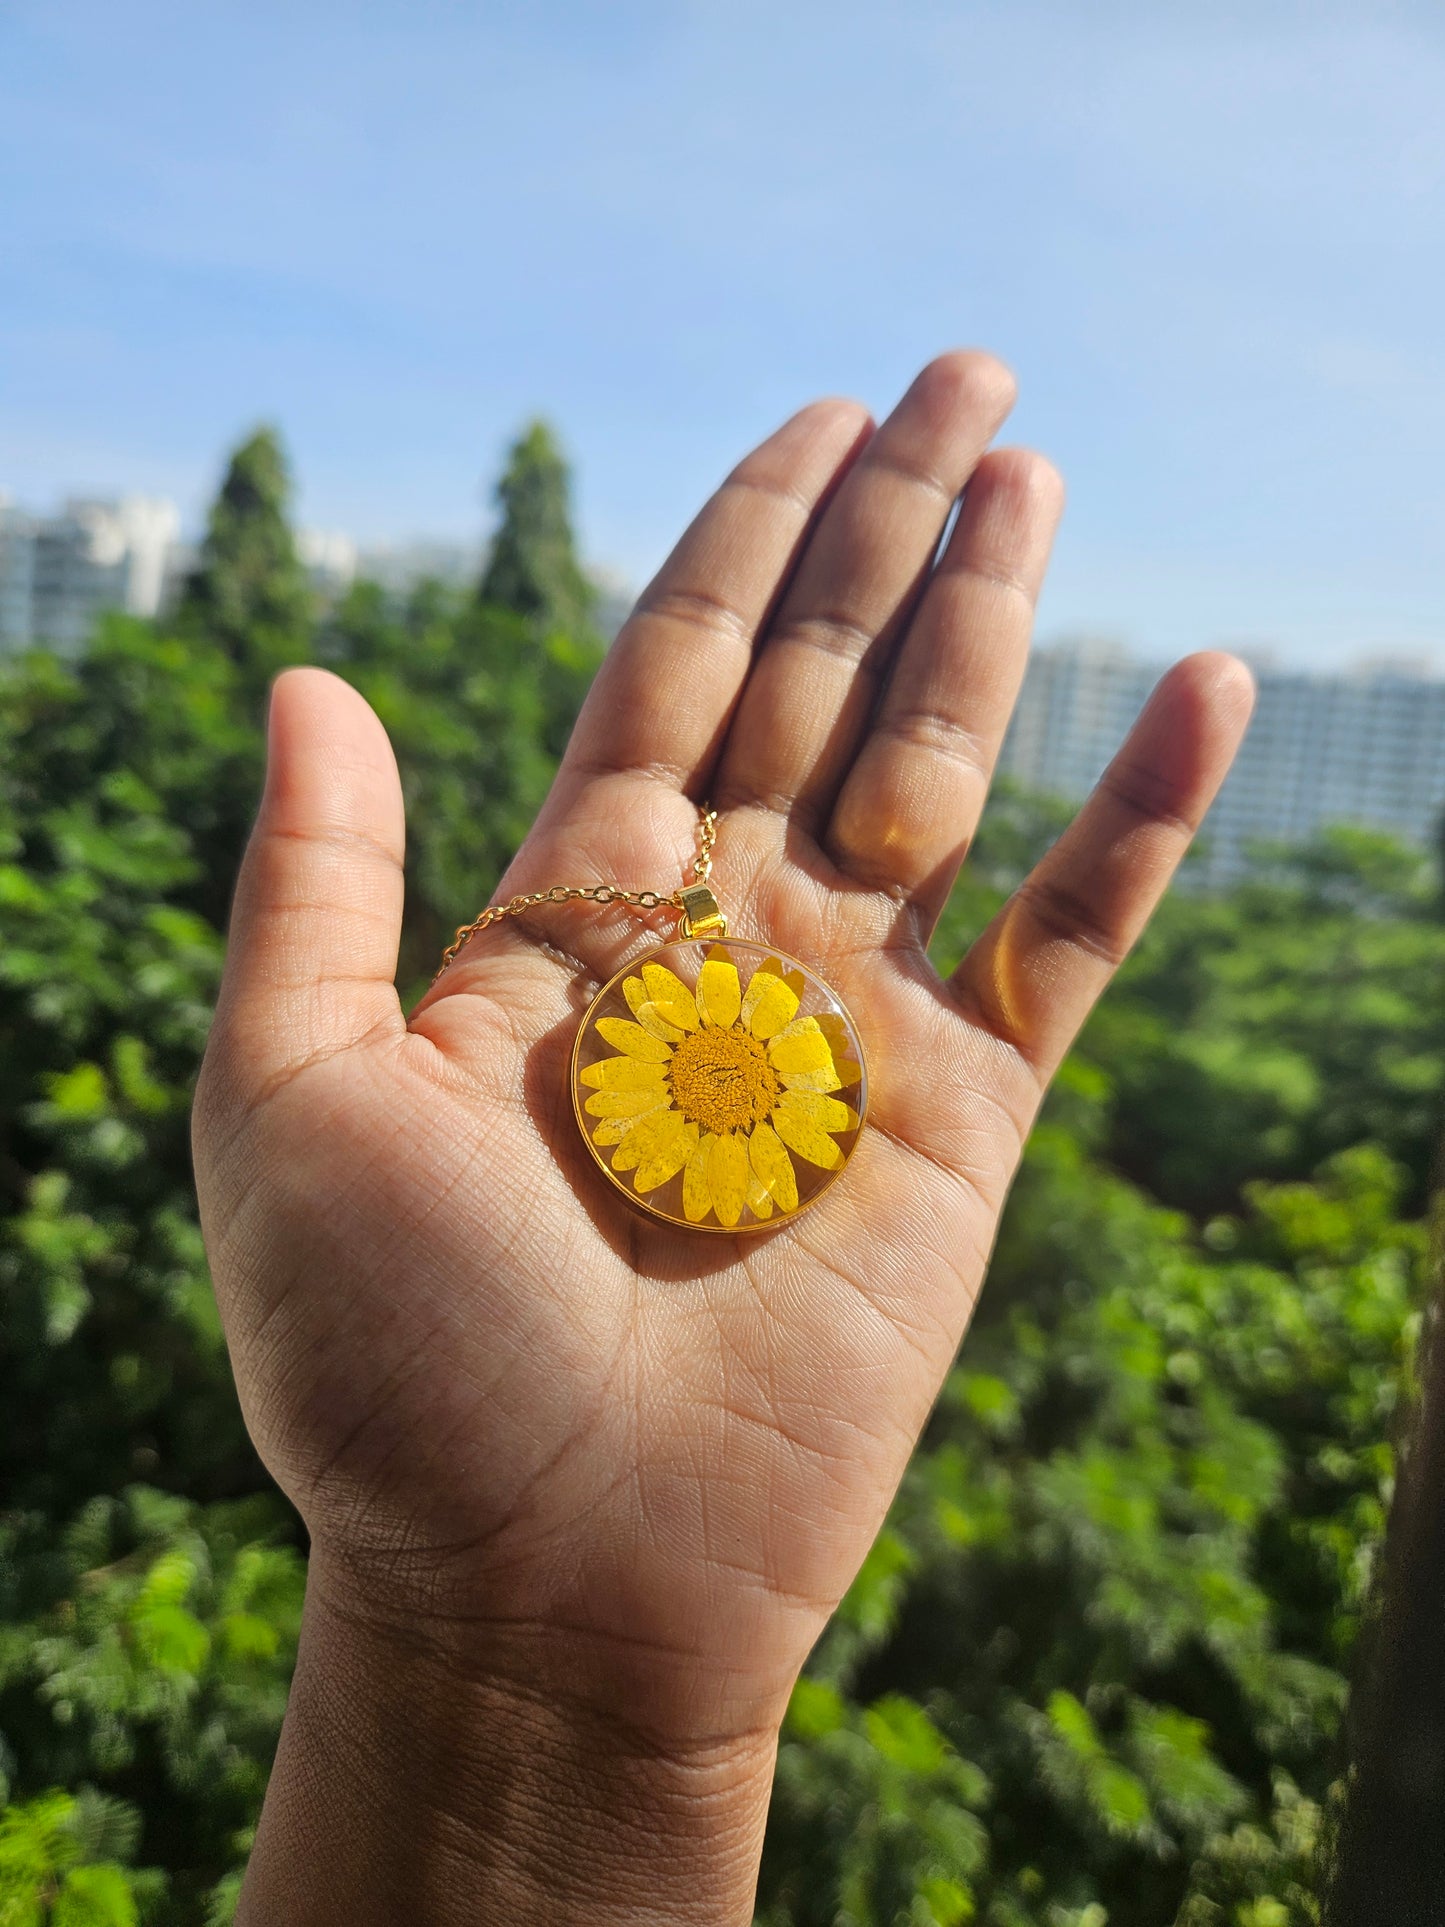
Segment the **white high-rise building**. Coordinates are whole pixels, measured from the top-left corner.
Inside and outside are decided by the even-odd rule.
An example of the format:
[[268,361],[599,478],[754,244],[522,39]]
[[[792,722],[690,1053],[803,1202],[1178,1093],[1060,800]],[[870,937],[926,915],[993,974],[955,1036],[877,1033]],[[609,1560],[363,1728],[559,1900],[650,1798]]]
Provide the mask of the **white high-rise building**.
[[354,541],[343,532],[299,529],[294,536],[297,556],[307,573],[310,586],[324,601],[331,602],[343,596],[356,578],[358,565],[358,549]]
[[32,637],[34,564],[35,558],[34,521],[7,498],[0,495],[0,657],[28,647]]
[[0,655],[42,644],[68,655],[82,647],[102,612],[114,609],[151,617],[159,609],[167,579],[168,561],[179,535],[179,515],[172,502],[128,495],[112,502],[72,500],[56,515],[35,517],[0,499]]
[[[1257,666],[1258,700],[1250,731],[1205,826],[1200,881],[1226,882],[1242,869],[1251,843],[1300,843],[1333,823],[1378,828],[1422,847],[1434,838],[1445,804],[1445,679],[1422,664],[1379,660],[1333,675]],[[999,766],[1027,787],[1080,799],[1095,782],[1141,709],[1160,672],[1110,643],[1077,639],[1035,651]]]

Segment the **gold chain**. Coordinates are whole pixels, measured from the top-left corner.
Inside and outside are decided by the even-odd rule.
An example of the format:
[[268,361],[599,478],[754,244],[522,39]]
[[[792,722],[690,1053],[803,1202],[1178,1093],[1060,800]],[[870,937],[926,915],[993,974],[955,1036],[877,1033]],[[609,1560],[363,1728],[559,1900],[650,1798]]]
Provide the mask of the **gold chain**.
[[698,839],[699,849],[693,865],[694,881],[698,884],[706,884],[710,878],[712,867],[712,853],[716,843],[718,830],[718,812],[704,802],[699,811]]
[[603,906],[622,904],[648,911],[667,906],[680,912],[686,934],[695,934],[690,925],[696,924],[698,931],[714,931],[721,937],[727,925],[706,886],[711,875],[713,850],[717,839],[718,813],[704,802],[699,811],[698,852],[693,864],[694,885],[667,894],[654,889],[633,890],[607,883],[584,886],[554,885],[542,891],[516,895],[506,902],[490,905],[472,922],[459,926],[443,957],[432,982],[436,983],[471,937],[509,917],[518,917],[542,906],[583,900]]

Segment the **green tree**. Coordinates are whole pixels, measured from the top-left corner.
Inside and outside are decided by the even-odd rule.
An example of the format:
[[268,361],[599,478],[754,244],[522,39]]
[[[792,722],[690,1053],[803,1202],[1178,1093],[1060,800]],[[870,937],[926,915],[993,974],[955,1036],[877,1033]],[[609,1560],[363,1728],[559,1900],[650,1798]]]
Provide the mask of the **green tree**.
[[[239,452],[213,516],[201,584],[173,628],[111,617],[74,663],[37,653],[0,670],[0,1433],[0,1925],[192,1927],[228,1919],[276,1740],[294,1653],[304,1571],[297,1525],[257,1461],[241,1424],[195,1218],[186,1128],[190,1096],[218,976],[230,890],[261,772],[260,679],[268,662],[313,653],[368,688],[400,745],[421,823],[409,853],[412,915],[403,972],[421,982],[457,916],[485,899],[553,771],[546,741],[564,729],[597,656],[589,639],[542,635],[524,618],[424,587],[399,611],[365,585],[319,630],[285,585],[296,580],[274,442]],[[133,1816],[99,1837],[93,1820],[100,1811]]]
[[141,1904],[155,1901],[164,1878],[154,1872],[136,1873],[121,1863],[134,1849],[139,1817],[133,1808],[86,1790],[75,1796],[56,1790],[0,1815],[0,1927],[137,1927]]
[[[148,1921],[198,1922],[252,1823],[283,1705],[302,1587],[292,1519],[271,1492],[239,1421],[190,1193],[186,1115],[219,970],[225,890],[208,866],[232,863],[253,798],[260,746],[238,669],[217,644],[114,619],[75,665],[37,656],[0,676],[0,1249],[0,1744],[0,1777],[22,1810],[56,1789],[122,1799],[137,1817],[127,1840],[153,1875],[130,1883]],[[46,1873],[32,1898],[45,1922],[130,1920],[122,1905],[94,1910],[120,1877],[79,1857],[71,1871]],[[99,1859],[126,1862],[125,1841]]]
[[386,725],[401,764],[410,822],[406,861],[408,912],[402,951],[401,982],[420,991],[457,924],[482,906],[545,796],[557,758],[602,652],[589,633],[545,632],[513,611],[425,584],[399,609],[373,584],[360,583],[347,597],[318,637],[318,657],[361,689]]
[[571,521],[568,469],[552,432],[544,421],[534,419],[512,446],[496,494],[501,519],[479,588],[479,599],[532,620],[546,630],[582,636],[590,632],[595,595],[577,559]]
[[1261,851],[1258,868],[1225,898],[1177,895],[1126,968],[1123,993],[1099,1012],[1081,1044],[1084,1056],[1108,1074],[1113,1092],[1107,1146],[1111,1159],[1155,1194],[1201,1215],[1235,1206],[1248,1179],[1303,1174],[1337,1151],[1367,1140],[1379,1144],[1409,1172],[1408,1208],[1423,1209],[1440,1127],[1440,1093],[1445,1087],[1445,930],[1434,917],[1427,864],[1418,854],[1361,832],[1334,832],[1295,852]]
[[[1423,1294],[1423,1232],[1395,1218],[1400,1175],[1373,1150],[1342,1157],[1314,1182],[1253,1189],[1246,1215],[1200,1233],[1103,1170],[1081,1147],[1081,1111],[1101,1101],[1097,1082],[1077,1077],[1035,1139],[1000,1241],[985,1313],[947,1387],[883,1539],[811,1662],[790,1730],[764,1868],[763,1918],[779,1927],[940,1919],[930,1894],[961,1891],[989,1927],[1151,1927],[1177,1919],[1194,1927],[1300,1927],[1317,1901],[1319,1820],[1341,1766],[1337,1742],[1347,1668],[1392,1473],[1387,1437]],[[917,1831],[937,1795],[918,1785],[908,1804],[915,1831],[885,1826],[897,1761],[866,1718],[869,1708],[900,1703],[921,1706],[947,1760],[968,1765],[966,1806],[983,1825],[983,1847]],[[840,1883],[862,1855],[874,1893],[892,1890],[887,1912],[839,1905]]]
[[263,425],[234,451],[210,515],[198,566],[186,586],[181,607],[182,622],[188,629],[198,629],[220,642],[255,686],[260,686],[283,665],[304,659],[311,615],[311,597],[287,519],[290,485],[285,456],[277,432]]
[[[1271,854],[1228,896],[1176,895],[1098,1013],[1037,1130],[1001,1233],[983,1308],[880,1538],[800,1684],[784,1738],[759,1906],[766,1927],[1255,1927],[1307,1927],[1319,1914],[1318,1849],[1337,1795],[1340,1709],[1394,1468],[1391,1437],[1424,1301],[1422,1207],[1445,1063],[1445,942],[1424,866],[1408,852],[1356,835]],[[185,1115],[220,961],[228,892],[260,777],[259,686],[270,662],[311,654],[363,688],[397,742],[412,818],[402,979],[419,985],[451,927],[485,900],[538,801],[599,651],[574,603],[459,596],[431,583],[400,603],[364,583],[319,623],[298,591],[278,451],[240,451],[213,518],[202,577],[174,628],[112,618],[74,664],[39,654],[0,669],[0,1651],[0,1927],[211,1927],[229,1918],[285,1701],[303,1582],[303,1545],[241,1428],[192,1204]],[[1062,824],[1058,808],[1001,787],[939,939],[960,948]]]

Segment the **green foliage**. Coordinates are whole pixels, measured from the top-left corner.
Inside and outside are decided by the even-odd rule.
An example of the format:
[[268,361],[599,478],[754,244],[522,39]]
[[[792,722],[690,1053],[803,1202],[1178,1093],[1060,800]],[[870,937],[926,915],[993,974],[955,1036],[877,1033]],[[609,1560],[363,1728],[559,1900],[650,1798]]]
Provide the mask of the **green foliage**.
[[518,614],[549,633],[586,637],[590,630],[595,597],[577,559],[571,524],[567,467],[548,424],[535,419],[513,445],[496,492],[501,519],[479,589],[480,601]]
[[214,638],[258,687],[279,668],[304,658],[311,615],[311,599],[286,516],[290,487],[285,457],[275,430],[262,426],[234,451],[211,513],[199,563],[186,588],[181,611],[182,627]]
[[1104,1006],[1087,1032],[1082,1049],[1114,1082],[1107,1148],[1115,1163],[1156,1194],[1200,1214],[1230,1207],[1248,1179],[1304,1173],[1335,1152],[1369,1141],[1380,1145],[1410,1173],[1409,1208],[1422,1209],[1439,1133],[1439,1094],[1445,1086],[1445,926],[1438,919],[1422,859],[1360,832],[1335,832],[1290,856],[1276,855],[1233,896],[1217,901],[1177,894],[1124,973],[1122,993]]
[[0,1814],[0,1927],[137,1927],[142,1909],[161,1892],[162,1878],[155,1872],[135,1872],[110,1855],[131,1856],[140,1820],[134,1809],[85,1789],[74,1795],[56,1789]]
[[1319,1805],[1304,1798],[1286,1773],[1275,1772],[1270,1810],[1258,1820],[1249,1820],[1216,1837],[1191,1874],[1191,1893],[1178,1918],[1178,1927],[1317,1927],[1321,1918],[1318,1867],[1325,1836],[1325,1814]]
[[[400,611],[365,584],[321,627],[312,626],[283,517],[284,465],[274,441],[261,435],[237,452],[213,515],[201,571],[173,630],[113,617],[74,664],[39,654],[0,670],[0,1367],[0,1803],[7,1797],[0,1920],[60,1922],[220,1923],[229,1920],[282,1716],[304,1581],[298,1527],[256,1461],[240,1421],[195,1215],[186,1131],[190,1094],[219,977],[228,895],[260,782],[262,680],[282,660],[321,659],[366,689],[397,741],[414,813],[404,976],[420,981],[458,916],[484,900],[550,780],[554,753],[597,661],[588,638],[541,634],[523,618],[424,588]],[[135,1821],[104,1853],[74,1841],[101,1793]]]
[[[758,1908],[765,1927],[1303,1927],[1316,1921],[1346,1679],[1392,1479],[1392,1427],[1408,1379],[1423,1288],[1421,1212],[1445,1059],[1445,928],[1423,863],[1375,838],[1339,834],[1302,853],[1269,852],[1229,897],[1176,894],[1097,1016],[1047,1104],[1002,1228],[983,1309],[879,1539],[799,1684],[784,1734]],[[0,1492],[0,1922],[218,1927],[231,1920],[294,1660],[304,1569],[299,1531],[250,1451],[236,1408],[191,1199],[185,1116],[220,966],[226,901],[259,780],[261,684],[279,661],[320,660],[364,689],[396,740],[411,816],[402,987],[417,987],[454,923],[483,901],[536,807],[597,656],[566,520],[566,473],[543,430],[514,450],[503,489],[504,527],[480,598],[426,584],[401,605],[364,583],[323,619],[308,610],[284,520],[284,462],[264,436],[237,452],[188,602],[173,628],[111,619],[74,664],[37,655],[0,673]],[[1063,825],[1060,807],[1001,787],[939,938],[947,962]]]
[[540,631],[519,614],[426,584],[398,611],[374,584],[360,583],[333,614],[317,641],[317,658],[357,685],[376,709],[396,745],[408,810],[407,919],[401,979],[422,987],[457,923],[480,907],[544,798],[561,747],[600,655],[590,637]]
[[920,1705],[901,1695],[886,1695],[864,1709],[851,1704],[833,1686],[805,1677],[794,1695],[780,1749],[774,1819],[767,1842],[764,1887],[771,1897],[759,1921],[811,1927],[869,1927],[876,1921],[906,1920],[910,1927],[959,1927],[975,1918],[975,1878],[986,1858],[986,1833],[977,1813],[988,1791],[981,1772],[959,1756]]
[[[1394,1216],[1402,1175],[1373,1148],[1340,1156],[1311,1184],[1253,1187],[1244,1216],[1211,1224],[1205,1234],[1102,1171],[1068,1127],[1049,1120],[1037,1132],[994,1259],[992,1313],[971,1339],[893,1511],[891,1568],[906,1575],[861,1646],[847,1608],[815,1654],[806,1686],[870,1703],[881,1693],[906,1694],[924,1704],[937,1731],[986,1781],[987,1872],[971,1873],[980,1922],[1107,1919],[1112,1927],[1151,1927],[1159,1921],[1269,1921],[1270,1911],[1201,1913],[1203,1903],[1278,1901],[1296,1921],[1304,1850],[1283,1841],[1282,1801],[1296,1820],[1324,1803],[1339,1767],[1335,1746],[1348,1662],[1392,1471],[1387,1443],[1422,1286],[1423,1234]],[[824,1797],[780,1775],[776,1827],[791,1839]],[[763,1917],[782,1924],[813,1920],[780,1880]],[[913,1849],[893,1878],[919,1878],[929,1863]],[[832,1812],[856,1784],[833,1773]],[[908,1901],[871,1918],[909,1921]]]

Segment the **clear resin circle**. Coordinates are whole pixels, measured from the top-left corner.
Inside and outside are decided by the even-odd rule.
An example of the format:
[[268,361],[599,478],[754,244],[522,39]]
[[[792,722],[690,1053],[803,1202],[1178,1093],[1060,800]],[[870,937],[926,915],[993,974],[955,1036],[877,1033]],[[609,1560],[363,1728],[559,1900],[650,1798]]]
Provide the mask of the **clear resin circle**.
[[798,961],[752,943],[710,939],[668,943],[629,966],[600,990],[583,1019],[572,1057],[573,1102],[578,1124],[593,1156],[610,1181],[641,1209],[671,1224],[713,1232],[752,1232],[774,1227],[815,1201],[839,1175],[856,1147],[867,1104],[866,1066],[856,1028],[836,992]]

